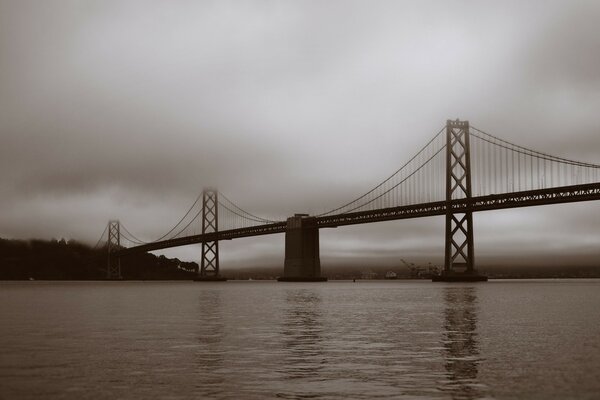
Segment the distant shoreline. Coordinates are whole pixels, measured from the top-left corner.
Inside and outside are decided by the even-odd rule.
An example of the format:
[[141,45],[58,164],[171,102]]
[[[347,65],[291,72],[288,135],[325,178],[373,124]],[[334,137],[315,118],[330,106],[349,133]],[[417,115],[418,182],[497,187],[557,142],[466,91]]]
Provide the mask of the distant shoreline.
[[[31,280],[27,279],[0,279],[1,283],[14,282],[98,282],[112,282],[116,283],[121,282],[193,282],[193,279],[122,279],[118,280],[100,279],[35,279]],[[600,276],[596,277],[490,277],[489,280],[499,281],[506,280],[581,280],[600,279]],[[329,279],[328,282],[391,282],[432,282],[429,279],[400,278],[402,279]],[[228,278],[228,282],[277,282],[277,279],[242,279]]]

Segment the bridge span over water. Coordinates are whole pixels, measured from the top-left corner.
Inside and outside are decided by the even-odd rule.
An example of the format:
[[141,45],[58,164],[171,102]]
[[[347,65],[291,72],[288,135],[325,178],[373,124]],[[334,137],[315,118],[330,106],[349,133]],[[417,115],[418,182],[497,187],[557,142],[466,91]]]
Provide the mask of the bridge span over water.
[[473,212],[595,200],[600,200],[600,165],[567,159],[526,148],[509,142],[471,126],[468,121],[448,120],[445,126],[415,155],[390,176],[367,192],[347,203],[319,215],[296,214],[284,221],[276,221],[250,214],[215,189],[205,189],[178,223],[160,238],[152,241],[142,241],[117,220],[109,222],[97,245],[104,244],[107,250],[107,279],[120,279],[120,258],[133,253],[145,252],[198,243],[202,244],[201,261],[197,280],[221,280],[219,261],[219,241],[254,236],[285,233],[285,257],[282,281],[322,281],[319,251],[319,229],[394,220],[444,215],[446,219],[445,230],[445,259],[443,273],[433,279],[447,281],[468,281],[487,280],[475,268],[473,238]]

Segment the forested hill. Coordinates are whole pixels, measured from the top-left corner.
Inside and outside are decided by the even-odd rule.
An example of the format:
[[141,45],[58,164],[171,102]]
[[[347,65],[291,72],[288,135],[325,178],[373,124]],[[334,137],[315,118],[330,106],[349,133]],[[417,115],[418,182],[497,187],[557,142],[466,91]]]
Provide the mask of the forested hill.
[[[26,280],[30,279],[51,280],[91,280],[106,279],[106,249],[93,250],[90,246],[74,241],[56,240],[47,241],[41,240],[13,240],[0,238],[0,280]],[[172,259],[147,253],[125,256],[121,260],[121,274],[123,279],[150,280],[192,279],[198,267],[197,263],[183,262],[177,259]]]

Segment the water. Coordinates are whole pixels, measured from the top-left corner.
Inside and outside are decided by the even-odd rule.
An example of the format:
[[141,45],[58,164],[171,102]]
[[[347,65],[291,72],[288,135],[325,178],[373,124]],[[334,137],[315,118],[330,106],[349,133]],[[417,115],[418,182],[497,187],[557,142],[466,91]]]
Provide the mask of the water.
[[180,282],[44,282],[0,283],[0,399],[160,398],[301,399],[389,398],[428,399],[526,398],[531,399],[598,398],[600,391],[600,280],[546,280],[542,281],[495,281],[479,284],[449,284],[414,281],[394,281],[306,283],[246,282],[208,283]]

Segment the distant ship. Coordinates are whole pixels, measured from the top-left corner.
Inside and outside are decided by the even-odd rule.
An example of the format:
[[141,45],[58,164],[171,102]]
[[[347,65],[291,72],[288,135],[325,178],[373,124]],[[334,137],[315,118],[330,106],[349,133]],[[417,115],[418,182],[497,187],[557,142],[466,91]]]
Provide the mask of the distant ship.
[[397,279],[397,277],[398,277],[396,273],[392,271],[387,271],[385,275],[385,279]]

